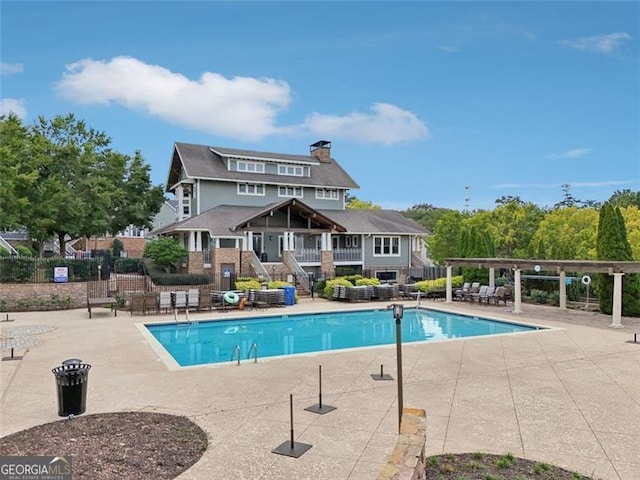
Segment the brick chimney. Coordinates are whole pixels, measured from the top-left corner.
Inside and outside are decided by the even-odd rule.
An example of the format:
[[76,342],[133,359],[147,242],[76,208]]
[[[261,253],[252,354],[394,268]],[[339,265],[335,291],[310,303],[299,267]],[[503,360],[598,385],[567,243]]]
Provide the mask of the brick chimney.
[[310,145],[310,156],[314,157],[320,161],[320,162],[329,163],[331,162],[331,158],[330,154],[331,150],[331,141],[321,140]]

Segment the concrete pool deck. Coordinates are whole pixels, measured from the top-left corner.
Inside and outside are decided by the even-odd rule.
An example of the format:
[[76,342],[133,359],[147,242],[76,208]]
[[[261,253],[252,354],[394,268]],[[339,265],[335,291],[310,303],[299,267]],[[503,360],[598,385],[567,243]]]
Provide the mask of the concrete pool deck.
[[[372,480],[379,473],[397,441],[397,382],[375,382],[371,377],[384,363],[385,371],[396,377],[395,346],[306,355],[229,364],[170,370],[136,327],[137,323],[171,320],[171,315],[132,316],[121,311],[116,318],[107,310],[97,309],[90,320],[86,309],[66,311],[11,313],[12,322],[0,322],[1,329],[33,331],[38,344],[14,351],[24,359],[0,362],[2,393],[0,408],[0,432],[2,436],[57,419],[56,386],[51,370],[66,358],[79,358],[91,365],[86,414],[140,410],[186,415],[208,432],[210,445],[200,461],[178,478],[185,480],[220,478],[276,480],[283,479]],[[502,307],[423,301],[422,306],[548,326],[551,330],[403,345],[404,405],[427,411],[427,455],[463,452],[508,453],[553,464],[607,480],[637,480],[640,469],[640,343],[632,344],[633,332],[640,331],[640,319],[623,318],[624,329],[609,329],[610,317],[593,313],[524,304],[520,315],[510,313],[512,306]],[[191,320],[319,311],[386,308],[386,302],[348,303],[303,299],[298,305],[265,311],[191,313]],[[289,436],[289,393],[294,395],[295,440],[314,446],[298,460],[270,453]],[[318,401],[318,364],[323,367],[323,401],[338,409],[322,416],[303,410]],[[41,325],[56,327],[47,332]],[[410,307],[416,302],[398,302]]]

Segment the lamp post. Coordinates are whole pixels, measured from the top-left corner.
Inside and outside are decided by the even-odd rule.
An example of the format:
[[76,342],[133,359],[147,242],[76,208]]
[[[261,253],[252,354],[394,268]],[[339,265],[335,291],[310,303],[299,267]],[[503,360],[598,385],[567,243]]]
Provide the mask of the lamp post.
[[102,273],[101,275],[102,266],[100,265],[98,265],[98,273],[99,281],[103,280],[102,279]]
[[402,362],[402,343],[401,322],[403,315],[403,304],[393,304],[393,314],[395,319],[396,331],[397,369],[398,406],[398,427],[399,433],[401,428],[402,415],[403,411],[403,385]]

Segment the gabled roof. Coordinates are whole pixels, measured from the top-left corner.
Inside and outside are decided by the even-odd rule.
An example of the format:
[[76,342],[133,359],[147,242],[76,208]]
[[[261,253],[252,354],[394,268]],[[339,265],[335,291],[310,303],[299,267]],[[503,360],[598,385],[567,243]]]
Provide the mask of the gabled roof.
[[[167,191],[180,180],[180,174],[183,169],[186,177],[222,181],[243,181],[259,183],[335,188],[358,189],[358,185],[338,163],[334,158],[329,162],[320,162],[315,158],[308,155],[296,155],[233,149],[176,142],[174,146],[169,174],[166,187]],[[294,163],[310,165],[311,169],[311,177],[296,177],[273,174],[268,174],[228,171],[223,159],[228,157]]]
[[[255,223],[257,219],[269,216],[272,211],[282,211],[288,208],[294,209],[297,214],[313,216],[314,228],[322,228],[343,233],[364,234],[407,234],[424,235],[428,233],[420,224],[396,211],[390,210],[349,209],[343,211],[337,210],[316,210],[310,207],[296,199],[290,199],[285,201],[272,203],[262,207],[223,205],[215,207],[197,216],[168,225],[152,232],[152,234],[164,234],[183,231],[208,231],[212,237],[242,237],[244,229],[252,229],[250,224]],[[264,226],[255,226],[256,231],[265,230]],[[276,228],[280,230],[285,230],[281,227]]]

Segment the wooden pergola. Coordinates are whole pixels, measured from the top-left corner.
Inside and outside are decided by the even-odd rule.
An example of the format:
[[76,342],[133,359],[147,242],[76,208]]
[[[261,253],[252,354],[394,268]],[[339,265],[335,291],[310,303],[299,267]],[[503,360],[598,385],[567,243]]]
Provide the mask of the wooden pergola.
[[566,309],[566,272],[593,273],[604,273],[613,276],[614,283],[613,288],[613,306],[611,327],[622,327],[621,317],[622,307],[622,276],[626,273],[640,273],[640,262],[628,261],[598,261],[576,260],[546,260],[495,258],[448,258],[444,260],[447,267],[447,281],[446,302],[452,302],[452,268],[456,266],[482,268],[489,268],[489,285],[494,287],[495,275],[495,268],[510,269],[514,271],[514,313],[522,313],[521,290],[521,270],[547,271],[554,271],[559,275],[560,309]]

